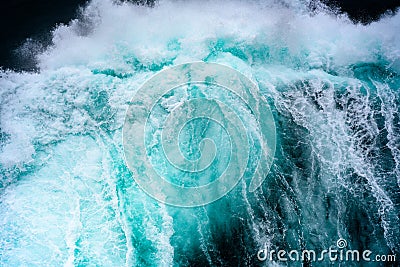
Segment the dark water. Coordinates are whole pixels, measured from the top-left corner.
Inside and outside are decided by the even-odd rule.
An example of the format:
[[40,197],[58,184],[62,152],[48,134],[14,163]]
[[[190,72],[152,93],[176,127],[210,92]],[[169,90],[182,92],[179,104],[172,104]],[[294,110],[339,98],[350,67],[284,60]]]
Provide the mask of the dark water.
[[44,44],[48,44],[51,40],[51,36],[50,32],[57,24],[67,24],[72,19],[77,17],[79,7],[84,5],[86,1],[79,0],[61,1],[55,1],[41,0],[35,1],[17,0],[15,1],[3,1],[1,9],[0,23],[2,24],[1,30],[0,61],[0,65],[7,68],[26,69],[30,69],[34,67],[33,53],[26,52],[25,55],[21,55],[16,50],[24,43],[27,38],[32,38]]

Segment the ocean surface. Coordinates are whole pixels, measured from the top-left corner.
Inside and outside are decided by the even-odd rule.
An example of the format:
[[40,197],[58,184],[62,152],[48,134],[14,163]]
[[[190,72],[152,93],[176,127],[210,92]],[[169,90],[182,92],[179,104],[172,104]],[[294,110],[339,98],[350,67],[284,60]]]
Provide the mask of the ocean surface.
[[[348,249],[369,250],[374,254],[397,255],[397,262],[385,264],[396,267],[400,258],[400,14],[388,15],[367,25],[353,23],[348,17],[318,3],[310,13],[308,1],[224,2],[159,1],[153,8],[108,0],[92,0],[82,10],[79,18],[53,28],[51,45],[43,47],[34,42],[27,41],[20,49],[33,54],[36,61],[35,71],[0,70],[0,266],[303,266],[327,266],[332,262],[299,262],[261,261],[256,257],[259,249],[311,250],[320,251],[335,246],[340,238],[346,240]],[[194,208],[180,208],[163,204],[150,197],[139,188],[125,162],[122,135],[126,111],[140,86],[159,71],[176,65],[195,61],[201,61],[226,65],[242,73],[256,84],[271,108],[276,128],[276,149],[271,169],[261,187],[252,193],[247,189],[251,177],[246,177],[224,197],[208,205]],[[220,100],[240,110],[242,104],[222,95]],[[358,262],[335,262],[336,266],[359,266]],[[365,266],[386,266],[374,262],[360,262]],[[170,170],[154,158],[155,165],[160,164],[166,174]],[[196,127],[210,127],[205,123],[199,123]]]

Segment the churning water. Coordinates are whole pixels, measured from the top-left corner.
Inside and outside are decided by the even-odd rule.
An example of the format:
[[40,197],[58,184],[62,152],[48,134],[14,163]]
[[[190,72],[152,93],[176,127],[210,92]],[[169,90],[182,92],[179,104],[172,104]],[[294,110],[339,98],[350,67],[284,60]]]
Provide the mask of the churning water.
[[[257,251],[262,248],[309,249],[322,250],[334,245],[339,238],[347,239],[349,248],[400,255],[400,16],[387,17],[366,26],[354,24],[344,17],[336,16],[321,6],[310,15],[304,2],[271,1],[267,3],[162,1],[153,8],[139,7],[128,3],[117,4],[109,0],[93,0],[83,9],[81,18],[57,27],[53,33],[53,45],[37,53],[39,72],[0,71],[0,266],[199,266],[203,265],[248,266],[269,263],[257,260]],[[126,111],[134,94],[145,81],[164,68],[192,61],[216,62],[238,70],[255,83],[271,107],[276,127],[276,150],[271,170],[260,188],[253,192],[248,191],[249,178],[244,179],[222,199],[205,206],[194,208],[179,208],[165,205],[148,196],[138,187],[125,163],[122,141],[122,129]],[[201,121],[195,127],[210,127]],[[229,104],[235,106],[234,99],[229,99]],[[163,170],[168,173],[168,168],[161,163]],[[221,136],[221,148],[226,140]],[[27,44],[24,49],[35,49]]]

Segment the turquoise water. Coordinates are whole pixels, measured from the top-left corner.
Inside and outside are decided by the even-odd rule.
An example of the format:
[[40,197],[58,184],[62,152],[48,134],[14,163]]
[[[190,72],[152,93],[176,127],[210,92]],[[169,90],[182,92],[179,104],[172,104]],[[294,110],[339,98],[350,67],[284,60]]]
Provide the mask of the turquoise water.
[[[128,4],[114,4],[107,0],[91,2],[82,12],[82,19],[54,28],[53,45],[37,55],[40,73],[0,71],[0,266],[194,266],[203,265],[248,266],[268,264],[257,260],[257,251],[262,248],[307,249],[323,250],[335,245],[338,238],[345,238],[352,249],[368,249],[377,254],[396,254],[400,258],[400,75],[400,18],[397,14],[366,26],[353,24],[344,17],[338,17],[321,7],[321,11],[310,16],[302,2],[264,3],[190,3],[163,1],[154,8],[139,7]],[[275,119],[277,142],[275,157],[271,170],[261,188],[252,193],[247,190],[249,179],[245,178],[225,197],[207,206],[189,209],[172,207],[160,203],[148,196],[138,187],[125,163],[122,142],[122,126],[130,100],[145,81],[164,68],[192,61],[219,62],[240,71],[255,83],[270,105]],[[225,141],[221,132],[221,145]]]

